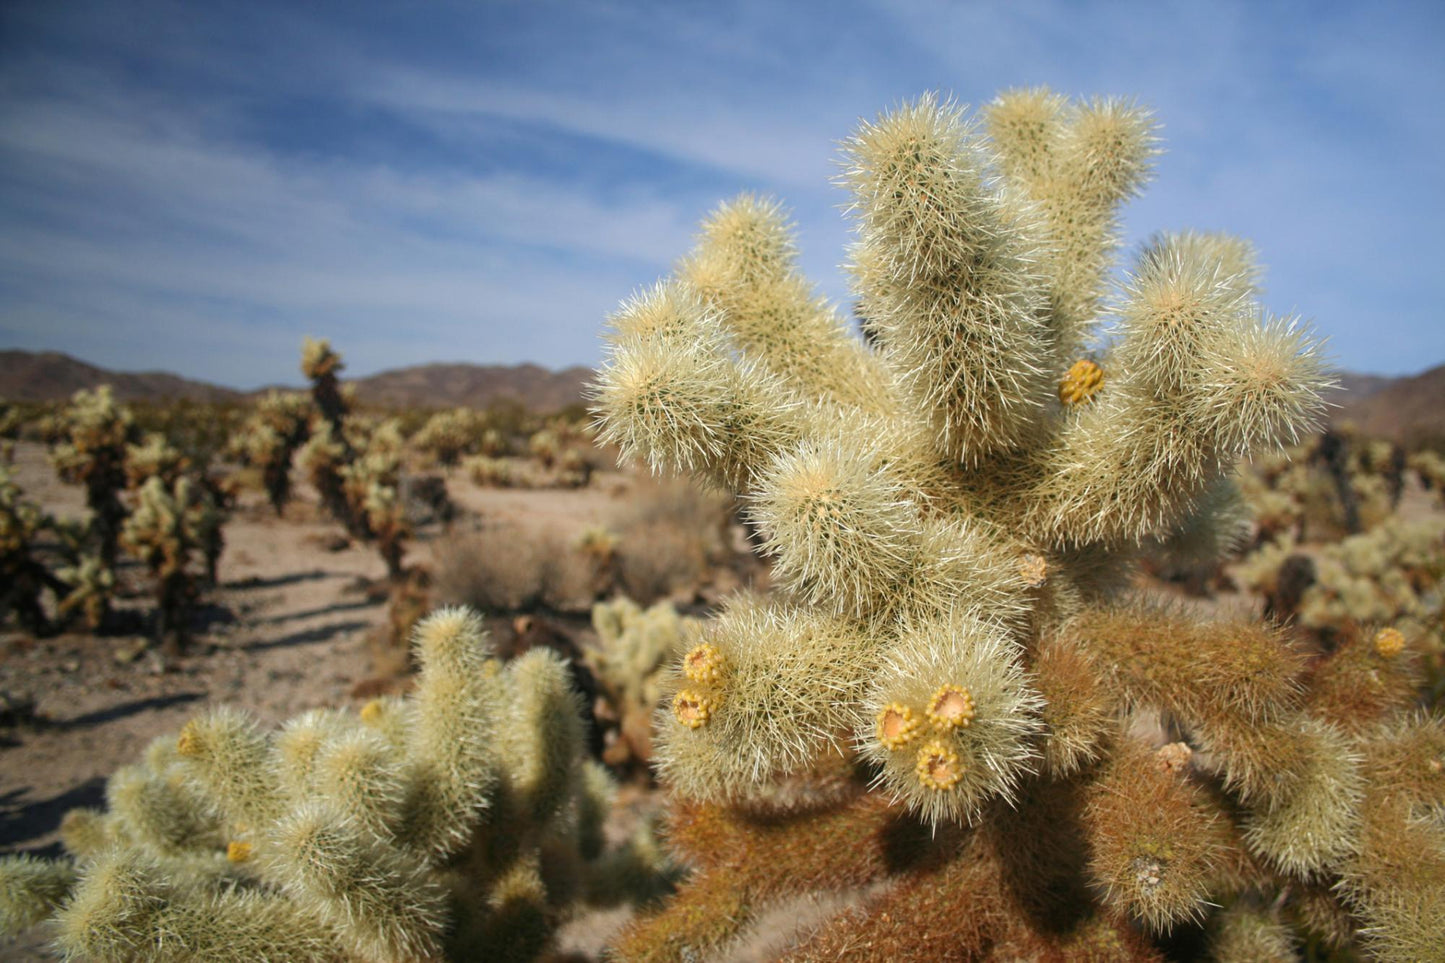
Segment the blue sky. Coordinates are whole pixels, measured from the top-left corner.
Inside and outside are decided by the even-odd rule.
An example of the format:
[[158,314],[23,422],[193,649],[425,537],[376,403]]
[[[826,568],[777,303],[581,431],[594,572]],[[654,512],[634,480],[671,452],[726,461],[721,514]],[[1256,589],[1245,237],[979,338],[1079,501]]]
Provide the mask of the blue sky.
[[1254,240],[1266,266],[1266,305],[1311,319],[1344,368],[1410,374],[1445,361],[1441,158],[1445,156],[1445,4],[1232,2],[1140,3],[1017,2],[641,3],[574,2],[326,3],[8,0],[0,8],[0,347],[61,350],[118,370],[163,369],[238,387],[295,382],[302,335],[330,336],[355,375],[424,362],[595,364],[604,316],[685,253],[698,220],[721,200],[747,189],[783,198],[798,225],[803,265],[825,294],[846,305],[844,193],[836,187],[837,145],[862,120],[932,89],[978,105],[1006,87],[1045,84],[1070,95],[1131,94],[1156,109],[1166,146],[1153,185],[1124,212],[1131,245],[1160,229],[1228,230]]

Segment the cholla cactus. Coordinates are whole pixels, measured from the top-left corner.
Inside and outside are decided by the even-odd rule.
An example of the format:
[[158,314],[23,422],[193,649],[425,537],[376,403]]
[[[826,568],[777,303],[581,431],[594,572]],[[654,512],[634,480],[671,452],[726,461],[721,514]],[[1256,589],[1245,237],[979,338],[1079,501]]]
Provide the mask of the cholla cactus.
[[[1404,806],[1383,823],[1379,845],[1360,837],[1365,748],[1351,729],[1301,708],[1302,656],[1278,630],[1244,621],[1209,623],[1117,598],[1140,541],[1188,531],[1194,544],[1227,544],[1236,522],[1220,515],[1218,494],[1239,457],[1296,441],[1314,426],[1327,380],[1320,349],[1300,324],[1261,311],[1251,248],[1223,235],[1162,235],[1145,247],[1117,292],[1108,291],[1118,205],[1145,181],[1156,144],[1149,114],[1120,100],[1073,103],[1043,90],[1006,93],[985,110],[982,130],[957,107],[928,96],[866,125],[845,145],[844,176],[859,229],[850,264],[867,347],[796,271],[794,245],[778,205],[748,196],[719,208],[671,279],[632,299],[611,319],[610,349],[595,396],[602,439],[659,470],[683,470],[742,496],[772,558],[776,596],[732,601],[683,660],[658,719],[658,770],[680,798],[671,837],[701,870],[668,911],[629,930],[618,949],[625,958],[667,958],[719,944],[772,897],[902,876],[886,893],[823,926],[796,953],[796,959],[834,959],[865,945],[876,958],[1161,958],[1152,938],[1260,891],[1294,894],[1307,882],[1369,878],[1342,898],[1363,923],[1378,927],[1400,899],[1441,934],[1445,913],[1436,884],[1445,856],[1433,829],[1428,867],[1394,879],[1376,871],[1403,834],[1418,832]],[[829,802],[781,788],[840,766],[872,779],[868,794],[844,776]],[[1396,700],[1361,714],[1393,745],[1405,706]],[[1082,359],[1103,318],[1114,320],[1111,347]],[[905,812],[924,829],[916,839],[897,827]],[[1163,715],[1151,746],[1145,711]]]
[[573,423],[561,417],[552,419],[530,437],[528,445],[530,454],[538,461],[544,470],[557,473],[555,483],[562,487],[585,487],[590,480],[592,464],[587,454],[592,448],[589,428],[584,424]]
[[560,457],[562,449],[562,441],[557,431],[553,428],[541,428],[528,439],[528,449],[531,455],[546,469],[551,469]]
[[49,571],[35,553],[36,542],[43,532],[55,528],[55,522],[34,503],[24,498],[21,489],[15,484],[7,467],[0,465],[0,587],[0,620],[13,612],[19,624],[27,631],[38,634],[50,627],[41,599],[47,589],[58,599],[68,595],[69,586]]
[[347,415],[348,405],[328,401],[323,386],[335,383],[335,374],[342,362],[326,342],[307,341],[303,352],[303,370],[317,382],[315,400],[325,416],[301,450],[300,461],[328,512],[356,538],[375,542],[387,566],[388,577],[394,584],[404,580],[404,541],[412,534],[400,494],[404,442],[396,419],[380,422]]
[[414,697],[377,699],[358,714],[335,710],[309,711],[269,734],[238,709],[218,708],[190,721],[179,735],[156,740],[139,763],[118,769],[107,785],[108,813],[73,813],[64,835],[76,862],[49,863],[19,856],[0,859],[0,925],[11,931],[53,914],[60,946],[69,957],[100,961],[253,960],[375,961],[533,959],[545,950],[559,913],[581,887],[619,899],[628,895],[627,874],[646,874],[649,846],[603,852],[601,827],[612,793],[606,773],[581,757],[582,726],[565,665],[549,652],[535,651],[502,669],[490,656],[480,619],[466,610],[444,610],[431,616],[415,633],[421,675]]
[[364,444],[352,447],[354,458],[338,472],[353,534],[375,543],[387,566],[388,576],[394,583],[404,576],[402,561],[405,553],[404,541],[412,534],[399,493],[402,469],[402,440],[397,423],[392,419],[367,433]]
[[297,449],[308,438],[310,407],[308,399],[300,393],[273,391],[263,397],[231,443],[230,453],[244,464],[260,471],[262,484],[277,515],[281,514],[290,494],[292,460]]
[[311,433],[306,443],[301,447],[298,458],[300,466],[319,494],[322,504],[331,516],[341,522],[351,531],[356,524],[351,517],[350,507],[345,494],[341,472],[353,453],[339,433],[327,421],[322,421]]
[[303,341],[301,371],[312,383],[312,396],[320,415],[339,434],[345,416],[349,413],[351,406],[340,386],[338,375],[344,366],[340,355],[332,350],[328,339],[315,340],[307,336]]
[[159,477],[166,486],[173,486],[175,481],[191,467],[190,459],[170,444],[165,435],[158,432],[147,432],[140,443],[127,445],[124,469],[126,474],[128,488],[139,489],[152,477]]
[[434,414],[411,439],[413,446],[422,452],[431,456],[442,466],[452,466],[457,464],[462,455],[480,450],[486,442],[488,432],[495,434],[495,430],[487,428],[487,418],[471,408],[457,408]]
[[[20,436],[21,430],[25,423],[24,417],[20,409],[0,396],[0,438],[7,442],[11,442]],[[13,448],[6,447],[6,451],[13,454]],[[9,454],[5,460],[9,461]]]
[[96,554],[82,554],[77,556],[73,564],[63,566],[56,571],[56,575],[67,587],[57,607],[60,614],[67,617],[79,613],[85,625],[94,632],[102,628],[115,592],[115,573]]
[[59,442],[51,450],[52,461],[63,481],[85,485],[87,506],[91,512],[90,536],[105,567],[113,568],[116,558],[120,528],[127,512],[120,496],[127,484],[126,464],[128,448],[140,439],[128,409],[115,403],[110,386],[102,385],[93,392],[81,390],[74,395],[70,405],[59,414],[53,430]]
[[518,475],[509,462],[505,459],[484,454],[478,454],[464,459],[461,464],[462,468],[474,484],[485,487],[510,487],[517,483]]
[[218,510],[204,486],[188,476],[181,476],[169,487],[158,477],[151,477],[140,490],[135,510],[126,521],[121,537],[124,547],[150,569],[156,582],[156,636],[168,652],[179,652],[188,640],[191,608],[200,591],[193,565],[213,541],[220,526]]
[[699,634],[701,622],[693,618],[680,616],[670,601],[659,602],[645,610],[624,596],[611,601],[593,605],[590,622],[598,636],[598,648],[584,650],[584,655],[610,705],[616,723],[617,735],[604,752],[603,759],[610,765],[646,764],[651,758],[651,718],[664,697],[666,681],[672,664],[686,647],[687,640]]
[[1445,572],[1445,520],[1433,519],[1410,522],[1395,518],[1367,533],[1324,548],[1316,558],[1318,581],[1306,594],[1299,612],[1303,623],[1314,628],[1340,624],[1348,619],[1360,622],[1426,621],[1441,604],[1438,591]]
[[1407,462],[1408,467],[1415,472],[1422,487],[1436,493],[1437,500],[1445,504],[1445,457],[1430,449],[1424,449],[1410,455]]
[[1445,577],[1445,521],[1433,518],[1410,522],[1395,516],[1371,530],[1304,554],[1289,537],[1267,543],[1233,567],[1234,578],[1243,585],[1264,593],[1276,617],[1292,620],[1330,645],[1359,631],[1361,626],[1383,625],[1404,633],[1416,652],[1424,656],[1430,704],[1437,704],[1445,694],[1445,602],[1440,588]]

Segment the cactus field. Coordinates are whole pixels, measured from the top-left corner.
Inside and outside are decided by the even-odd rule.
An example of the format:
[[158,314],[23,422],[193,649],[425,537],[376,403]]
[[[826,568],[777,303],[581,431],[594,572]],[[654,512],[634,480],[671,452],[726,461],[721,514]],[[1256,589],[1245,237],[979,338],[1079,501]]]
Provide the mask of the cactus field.
[[343,345],[309,338],[299,347],[306,387],[202,407],[127,404],[102,385],[57,404],[0,404],[0,955],[15,960],[165,961],[732,960],[1445,961],[1445,460],[1438,438],[1396,442],[1331,416],[1341,366],[1304,321],[1265,309],[1258,252],[1242,238],[1181,230],[1125,250],[1117,212],[1153,178],[1161,127],[1149,109],[1124,99],[1073,100],[1041,88],[1008,91],[975,113],[931,93],[862,122],[842,144],[840,185],[851,194],[853,318],[821,298],[804,275],[784,202],[745,192],[705,215],[692,249],[598,324],[607,348],[584,405],[556,411],[367,406],[347,377]]

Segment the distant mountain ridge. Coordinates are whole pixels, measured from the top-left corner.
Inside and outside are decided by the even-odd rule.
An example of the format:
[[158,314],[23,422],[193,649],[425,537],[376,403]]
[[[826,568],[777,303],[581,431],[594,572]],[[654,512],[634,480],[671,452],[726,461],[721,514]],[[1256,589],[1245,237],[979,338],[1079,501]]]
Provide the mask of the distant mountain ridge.
[[435,363],[386,371],[352,381],[361,404],[398,408],[428,407],[461,407],[484,408],[501,402],[511,402],[533,411],[552,411],[585,402],[585,389],[595,373],[590,368],[578,366],[553,372],[534,364],[507,366],[458,363]]
[[[353,383],[361,404],[397,408],[487,407],[496,403],[512,402],[530,410],[546,412],[585,402],[585,387],[594,374],[591,368],[577,366],[554,372],[532,363],[508,366],[440,363],[396,369],[344,382]],[[197,401],[244,401],[268,390],[243,392],[162,372],[131,373],[110,371],[59,352],[36,352],[0,349],[0,398],[16,401],[42,402],[67,400],[78,390],[110,384],[121,402],[191,399]]]
[[94,388],[102,384],[111,384],[117,399],[122,402],[168,399],[221,402],[240,400],[246,396],[241,392],[163,372],[126,373],[110,371],[58,352],[33,352],[11,349],[0,351],[0,398],[15,401],[43,402],[68,400],[77,390]]
[[1445,364],[1413,376],[1381,379],[1384,383],[1374,387],[1362,396],[1352,393],[1342,400],[1335,400],[1342,406],[1332,419],[1335,424],[1349,423],[1364,435],[1388,438],[1412,447],[1428,443],[1438,445],[1445,442]]
[[[551,411],[586,402],[586,386],[593,379],[593,370],[579,365],[555,372],[534,364],[482,365],[463,363],[435,363],[390,370],[351,381],[364,405],[398,408],[486,407],[507,401],[535,411]],[[0,398],[25,401],[57,401],[69,398],[76,390],[110,383],[122,401],[177,399],[239,402],[262,392],[245,393],[163,372],[129,373],[109,371],[60,353],[5,350],[0,351]],[[1445,438],[1445,364],[1414,376],[1394,377],[1338,372],[1339,390],[1330,394],[1332,423],[1350,423],[1367,434],[1411,443]]]

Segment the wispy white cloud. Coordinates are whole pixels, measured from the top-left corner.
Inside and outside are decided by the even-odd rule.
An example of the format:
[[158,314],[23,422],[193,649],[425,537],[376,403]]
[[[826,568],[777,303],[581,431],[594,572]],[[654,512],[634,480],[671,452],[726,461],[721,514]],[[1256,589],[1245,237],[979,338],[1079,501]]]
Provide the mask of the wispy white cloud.
[[292,378],[301,333],[331,334],[357,372],[441,357],[562,364],[595,360],[600,321],[629,291],[652,280],[686,249],[696,218],[729,194],[748,188],[781,195],[797,218],[806,267],[835,300],[849,297],[839,264],[849,235],[833,177],[837,143],[863,117],[931,88],[977,103],[1002,86],[1046,83],[1068,93],[1136,93],[1158,108],[1168,148],[1151,191],[1126,211],[1131,240],[1160,228],[1205,227],[1252,235],[1268,261],[1271,305],[1315,316],[1348,365],[1402,372],[1445,357],[1434,305],[1442,206],[1433,166],[1445,145],[1438,109],[1445,75],[1431,49],[1442,15],[1396,3],[1354,8],[1235,3],[1134,5],[1036,0],[1012,4],[837,2],[825,18],[797,5],[459,4],[404,18],[382,6],[238,8],[144,0],[145,17],[97,3],[62,18],[47,4],[17,2],[0,68],[0,340],[67,349],[108,364],[174,368],[240,385]]

